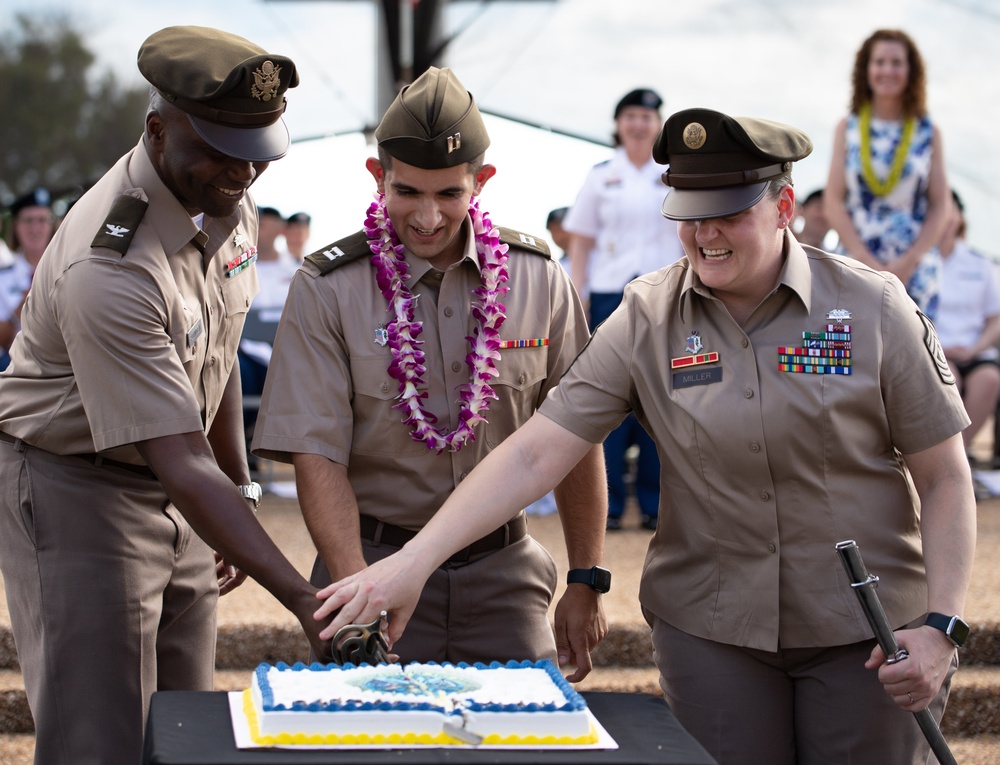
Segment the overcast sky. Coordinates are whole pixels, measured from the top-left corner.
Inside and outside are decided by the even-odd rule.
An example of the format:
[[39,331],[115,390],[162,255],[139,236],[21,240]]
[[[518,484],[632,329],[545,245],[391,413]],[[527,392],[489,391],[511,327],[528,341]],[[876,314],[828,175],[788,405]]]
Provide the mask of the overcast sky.
[[[928,65],[930,114],[942,130],[950,182],[965,199],[972,244],[1000,256],[1000,38],[1000,4],[987,0],[701,0],[695,4],[664,0],[556,0],[552,2],[483,2],[453,0],[445,15],[445,33],[457,35],[445,58],[484,109],[601,140],[610,136],[614,103],[637,85],[653,87],[666,99],[664,113],[695,106],[786,122],[807,131],[815,145],[814,154],[796,165],[794,175],[800,196],[825,183],[834,126],[847,109],[852,58],[862,40],[877,27],[902,27],[916,39]],[[287,158],[273,165],[257,186],[257,201],[289,212],[304,208],[315,216],[317,245],[357,229],[371,190],[362,164],[370,149],[359,135],[321,141],[306,139],[352,131],[376,122],[376,5],[368,0],[173,0],[166,2],[95,0],[3,0],[0,29],[12,23],[7,9],[35,13],[64,11],[83,32],[103,68],[111,68],[123,81],[138,82],[135,53],[149,33],[177,23],[225,28],[295,60],[303,83],[290,93],[286,119],[296,142]],[[607,155],[608,149],[491,121],[492,147],[487,157],[501,169],[483,196],[497,223],[539,232],[549,208],[572,203],[587,167]]]

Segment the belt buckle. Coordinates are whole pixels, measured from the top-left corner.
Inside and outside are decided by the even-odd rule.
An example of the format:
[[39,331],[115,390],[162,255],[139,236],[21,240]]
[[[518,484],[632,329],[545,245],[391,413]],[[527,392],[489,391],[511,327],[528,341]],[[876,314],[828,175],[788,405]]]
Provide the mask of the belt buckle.
[[375,620],[367,624],[350,624],[343,627],[335,634],[331,641],[331,646],[334,662],[341,665],[349,663],[359,665],[366,663],[373,665],[378,664],[388,664],[388,645],[382,633],[382,620],[388,625],[391,616],[383,610]]

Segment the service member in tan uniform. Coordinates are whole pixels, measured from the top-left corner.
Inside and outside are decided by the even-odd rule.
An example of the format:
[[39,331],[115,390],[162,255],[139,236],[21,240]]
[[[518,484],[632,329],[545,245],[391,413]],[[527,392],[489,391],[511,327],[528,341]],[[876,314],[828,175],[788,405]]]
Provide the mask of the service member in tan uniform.
[[138,68],[154,87],[142,139],[70,211],[35,273],[9,369],[0,378],[0,560],[14,634],[36,731],[36,763],[135,763],[140,760],[145,716],[152,692],[167,689],[213,689],[216,600],[251,574],[295,613],[318,651],[315,591],[283,557],[253,516],[260,488],[250,484],[243,438],[236,349],[246,312],[259,288],[254,267],[257,214],[247,189],[271,161],[284,156],[290,141],[282,118],[285,91],[298,83],[295,64],[242,38],[212,29],[173,26],[151,35],[139,51]]
[[[623,304],[601,327],[533,419],[467,479],[420,536],[391,561],[346,580],[321,611],[344,607],[329,629],[385,607],[401,628],[427,569],[519,504],[536,497],[631,410],[651,432],[663,455],[661,516],[645,564],[639,597],[652,628],[655,657],[672,712],[721,763],[923,763],[928,747],[910,713],[929,707],[940,719],[963,635],[961,616],[970,575],[975,537],[975,502],[960,433],[969,423],[932,327],[895,277],[797,243],[787,227],[795,211],[790,166],[811,151],[810,139],[794,128],[763,120],[731,117],[708,109],[688,109],[667,119],[654,154],[669,167],[663,214],[677,220],[686,258],[627,287]],[[885,665],[835,550],[837,542],[856,539],[870,569],[881,577],[880,598],[910,660]],[[512,486],[509,474],[526,477]]]
[[[426,523],[454,489],[483,457],[527,421],[588,339],[584,310],[562,267],[550,258],[544,240],[492,226],[477,197],[496,169],[482,161],[489,139],[473,98],[450,70],[433,68],[400,92],[376,129],[379,157],[367,160],[381,200],[371,206],[364,230],[311,254],[292,283],[275,343],[252,448],[260,456],[294,463],[300,504],[319,554],[312,582],[326,585],[396,551]],[[404,661],[476,661],[557,658],[547,613],[556,585],[556,568],[550,555],[527,534],[522,505],[441,565],[430,579],[409,632],[393,649]],[[557,492],[567,528],[570,563],[588,583],[602,560],[606,489],[599,447],[588,454]],[[559,656],[577,665],[580,678],[590,669],[589,652],[606,631],[597,590],[574,584],[557,613]]]

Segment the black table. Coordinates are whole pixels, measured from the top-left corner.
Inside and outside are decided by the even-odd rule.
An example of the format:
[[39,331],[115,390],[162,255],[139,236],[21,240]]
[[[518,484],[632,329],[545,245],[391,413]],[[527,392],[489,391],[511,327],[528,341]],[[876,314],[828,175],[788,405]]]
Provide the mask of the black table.
[[715,765],[715,760],[676,722],[662,698],[645,694],[611,693],[583,693],[591,710],[619,745],[618,750],[543,751],[454,748],[372,750],[339,750],[237,749],[234,740],[227,694],[223,692],[194,692],[171,691],[155,693],[152,698],[145,739],[143,765],[290,765],[328,763],[339,765],[377,765],[381,763],[448,763],[454,765],[478,765],[488,763],[527,765],[580,765],[610,763],[621,765]]

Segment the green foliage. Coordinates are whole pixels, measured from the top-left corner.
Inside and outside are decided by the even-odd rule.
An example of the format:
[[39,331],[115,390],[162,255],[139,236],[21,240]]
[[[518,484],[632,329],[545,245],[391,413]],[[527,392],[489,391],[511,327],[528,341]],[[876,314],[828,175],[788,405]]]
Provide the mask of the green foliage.
[[0,205],[9,204],[14,198],[41,184],[57,194],[77,195],[104,174],[126,152],[133,147],[142,131],[149,90],[145,87],[121,88],[111,71],[97,76],[91,70],[96,58],[65,16],[16,16],[14,27],[0,38],[0,102],[3,106],[0,122]]

